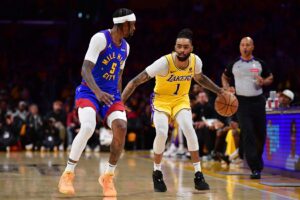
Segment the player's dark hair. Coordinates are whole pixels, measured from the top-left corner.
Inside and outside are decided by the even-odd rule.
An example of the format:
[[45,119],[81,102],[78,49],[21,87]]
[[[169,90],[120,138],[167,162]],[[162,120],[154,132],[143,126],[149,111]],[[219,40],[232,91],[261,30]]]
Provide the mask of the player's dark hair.
[[113,14],[113,18],[116,17],[120,17],[132,14],[134,12],[132,10],[125,8],[119,8],[121,9],[117,9]]
[[192,30],[188,28],[184,28],[186,29],[183,29],[178,33],[177,38],[186,38],[190,40],[192,43],[193,34]]

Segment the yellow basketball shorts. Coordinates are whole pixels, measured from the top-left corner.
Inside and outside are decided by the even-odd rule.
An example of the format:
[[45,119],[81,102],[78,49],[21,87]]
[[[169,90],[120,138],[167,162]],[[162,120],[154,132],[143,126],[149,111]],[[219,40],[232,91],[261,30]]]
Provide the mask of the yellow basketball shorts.
[[152,101],[152,108],[155,110],[166,113],[171,119],[175,119],[175,117],[180,110],[185,109],[191,109],[190,106],[190,100],[188,95],[181,96],[177,96],[163,95],[153,94]]

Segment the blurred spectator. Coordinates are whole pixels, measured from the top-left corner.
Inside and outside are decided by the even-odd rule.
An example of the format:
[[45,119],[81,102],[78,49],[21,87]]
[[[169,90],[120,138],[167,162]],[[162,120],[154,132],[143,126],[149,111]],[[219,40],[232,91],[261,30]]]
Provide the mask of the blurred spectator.
[[54,118],[52,117],[50,117],[46,122],[44,127],[43,129],[43,133],[41,151],[47,150],[56,151],[57,151],[60,144],[61,144],[61,140],[59,136],[59,130],[55,125],[56,122]]
[[291,105],[291,103],[294,99],[294,94],[291,90],[287,89],[286,89],[281,93],[279,95],[279,107],[282,108],[289,108]]
[[73,140],[74,139],[76,134],[78,133],[80,126],[79,118],[78,117],[77,110],[75,107],[74,109],[70,111],[67,115],[67,148],[69,151],[71,148],[71,147]]
[[18,104],[18,106],[14,114],[14,116],[18,116],[19,118],[25,122],[27,118],[28,113],[27,109],[27,105],[25,101],[20,101]]
[[46,116],[47,121],[48,120],[51,118],[55,119],[54,124],[54,125],[59,131],[59,137],[62,142],[60,146],[59,145],[59,150],[64,150],[64,146],[66,141],[66,124],[67,116],[64,110],[63,109],[63,103],[60,101],[54,101],[53,104],[53,110],[49,112]]
[[7,100],[2,99],[1,101],[0,99],[0,130],[1,128],[5,123],[6,119],[6,114],[10,112],[11,113],[11,111],[9,109],[8,105]]
[[239,158],[239,144],[240,139],[239,132],[240,132],[237,121],[236,116],[234,116],[225,119],[225,126],[222,127],[216,130],[216,137],[214,149],[213,154],[212,152],[212,157],[217,160],[223,160],[228,164],[235,159]]
[[26,133],[27,139],[27,144],[26,149],[31,150],[31,149],[35,150],[39,150],[41,146],[42,136],[42,131],[43,123],[41,115],[40,117],[38,106],[35,104],[31,104],[29,107],[29,116],[28,114],[26,125],[27,123],[27,129]]
[[210,154],[214,147],[215,139],[215,134],[216,128],[221,127],[223,126],[222,122],[221,122],[217,119],[217,115],[213,107],[209,102],[209,99],[207,94],[204,90],[198,94],[195,106],[192,109],[194,124],[194,125],[198,139],[199,145],[199,150],[200,156],[206,155]]
[[[1,129],[0,130],[0,146],[6,148],[7,151],[14,150],[21,150],[20,136],[20,132],[22,125],[22,120],[18,117],[14,117],[12,113],[11,112],[7,112],[5,118],[5,122]],[[11,147],[14,147],[12,150]]]

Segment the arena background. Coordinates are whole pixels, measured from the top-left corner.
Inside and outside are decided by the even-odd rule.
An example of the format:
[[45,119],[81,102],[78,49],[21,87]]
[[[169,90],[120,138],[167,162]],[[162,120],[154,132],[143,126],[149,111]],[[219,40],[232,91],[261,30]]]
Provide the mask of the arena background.
[[[83,60],[90,38],[95,32],[112,27],[112,14],[115,9],[125,7],[132,9],[137,17],[136,30],[135,34],[129,41],[131,49],[124,74],[124,84],[143,69],[161,56],[170,52],[173,48],[176,35],[181,28],[190,27],[194,32],[194,52],[200,56],[204,63],[203,72],[219,84],[221,75],[227,63],[239,56],[238,43],[243,36],[250,36],[254,39],[255,45],[254,55],[264,60],[272,69],[275,79],[274,84],[265,90],[266,94],[271,89],[279,91],[289,87],[296,95],[295,105],[299,101],[300,81],[298,77],[300,72],[298,55],[300,51],[299,47],[300,5],[298,0],[283,1],[263,0],[242,1],[180,0],[176,1],[166,0],[141,1],[135,0],[93,0],[63,1],[55,0],[51,1],[41,0],[2,0],[0,4],[0,84],[1,96],[9,99],[11,106],[15,106],[19,100],[38,103],[41,113],[46,113],[51,107],[53,101],[58,99],[68,103],[72,106],[75,86],[80,82],[80,71]],[[139,88],[138,92],[151,90],[153,82]]]
[[[296,94],[292,106],[300,106],[300,63],[299,58],[300,0],[229,0],[225,1],[217,0],[30,0],[0,0],[0,199],[60,199],[65,197],[57,191],[57,184],[66,163],[73,138],[68,136],[70,126],[65,118],[76,115],[73,110],[75,89],[81,80],[80,72],[89,41],[93,34],[104,29],[112,28],[112,14],[116,9],[124,7],[133,10],[137,17],[135,35],[128,41],[131,47],[123,76],[123,85],[161,56],[169,53],[173,50],[177,33],[184,28],[191,28],[194,33],[194,52],[199,55],[203,62],[203,72],[220,86],[221,75],[228,63],[239,56],[239,43],[242,37],[249,36],[254,39],[255,46],[254,55],[265,61],[274,75],[273,85],[263,89],[267,98],[271,90],[282,91],[288,88]],[[172,156],[165,156],[163,165],[168,191],[163,194],[154,192],[151,180],[152,166],[152,149],[155,130],[151,125],[151,113],[149,103],[150,94],[153,89],[154,79],[138,88],[127,103],[128,131],[124,152],[116,170],[117,178],[118,199],[292,199],[300,199],[300,140],[299,136],[300,118],[299,109],[268,111],[267,138],[263,157],[265,165],[261,180],[253,180],[249,178],[250,172],[245,160],[237,158],[231,164],[213,156],[213,151],[201,155],[202,168],[211,190],[204,192],[195,192],[193,182],[194,175],[187,152],[176,151]],[[103,171],[109,156],[109,145],[113,136],[98,123],[95,132],[89,142],[77,168],[75,185],[77,198],[88,199],[98,199],[103,197],[96,179]],[[33,131],[29,121],[20,118],[28,114],[27,110],[33,103],[38,105],[42,122],[39,128]],[[55,121],[53,108],[56,103],[60,105],[58,117],[63,116],[63,137],[56,132],[52,135],[48,132]],[[71,136],[76,135],[79,127],[77,120],[77,127],[71,130]],[[59,146],[53,142],[54,135],[60,141]],[[205,147],[214,146],[213,137]],[[100,138],[105,130],[107,138]],[[53,147],[45,147],[49,141]],[[211,102],[215,97],[210,93]]]

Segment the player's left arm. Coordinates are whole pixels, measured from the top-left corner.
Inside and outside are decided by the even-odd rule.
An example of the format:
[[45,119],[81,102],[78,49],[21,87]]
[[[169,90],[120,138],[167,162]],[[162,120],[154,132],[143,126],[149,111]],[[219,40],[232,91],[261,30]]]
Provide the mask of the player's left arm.
[[202,61],[196,54],[195,59],[196,57],[195,66],[195,71],[194,80],[200,85],[217,94],[219,94],[223,93],[224,90],[216,85],[214,82],[202,73],[202,69],[203,63],[202,65]]
[[197,83],[211,91],[217,94],[219,94],[223,93],[224,90],[218,86],[210,79],[202,73],[199,73],[194,75],[194,79]]
[[121,98],[124,103],[127,101],[127,100],[135,90],[138,86],[150,80],[151,78],[146,71],[145,69],[144,71],[139,74],[128,83],[124,89],[123,93],[122,91],[122,96]]

